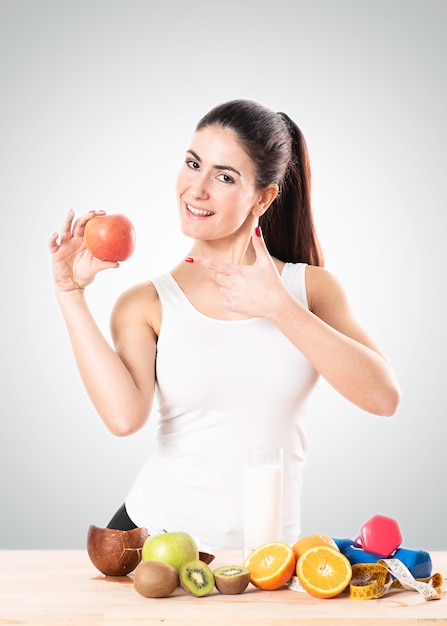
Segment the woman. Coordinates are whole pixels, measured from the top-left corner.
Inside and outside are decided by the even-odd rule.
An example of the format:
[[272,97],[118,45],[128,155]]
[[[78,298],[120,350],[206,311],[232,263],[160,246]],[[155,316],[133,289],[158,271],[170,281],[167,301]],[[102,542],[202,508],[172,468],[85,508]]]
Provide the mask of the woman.
[[181,231],[193,240],[190,254],[170,272],[127,290],[117,301],[110,320],[114,348],[105,339],[91,316],[83,292],[99,271],[119,265],[93,258],[84,245],[83,232],[94,211],[75,219],[69,210],[59,239],[57,232],[50,239],[56,291],[82,379],[97,411],[111,432],[121,437],[135,432],[147,422],[156,393],[159,409],[149,422],[151,430],[148,458],[123,504],[108,526],[122,528],[146,526],[151,534],[162,529],[188,531],[205,545],[220,549],[242,547],[242,487],[244,451],[250,446],[270,444],[284,449],[284,540],[292,543],[300,536],[300,479],[306,456],[306,443],[300,420],[304,403],[321,375],[348,400],[364,410],[385,417],[395,413],[401,395],[390,364],[354,318],[340,284],[325,268],[314,228],[310,196],[310,172],[305,141],[298,127],[285,114],[273,112],[252,101],[236,100],[215,107],[198,123],[176,183]]

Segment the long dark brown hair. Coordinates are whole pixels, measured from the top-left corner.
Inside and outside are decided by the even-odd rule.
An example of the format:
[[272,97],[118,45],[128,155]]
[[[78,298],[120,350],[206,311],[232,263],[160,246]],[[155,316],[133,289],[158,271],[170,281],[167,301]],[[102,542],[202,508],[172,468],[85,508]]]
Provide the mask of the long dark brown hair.
[[307,146],[301,130],[285,113],[277,113],[253,101],[238,99],[216,106],[199,121],[195,130],[214,125],[233,130],[242,146],[254,163],[257,187],[260,191],[272,183],[278,184],[280,192],[278,196],[260,219],[260,224],[267,247],[271,255],[285,262],[304,262],[311,265],[324,266],[322,251],[315,230],[311,201],[311,174]]

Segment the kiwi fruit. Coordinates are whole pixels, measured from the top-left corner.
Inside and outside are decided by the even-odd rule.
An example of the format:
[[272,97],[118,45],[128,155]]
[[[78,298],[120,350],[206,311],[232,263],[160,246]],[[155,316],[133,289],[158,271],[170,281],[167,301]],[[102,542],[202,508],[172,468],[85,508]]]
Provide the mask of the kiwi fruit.
[[208,595],[213,590],[215,583],[213,573],[206,563],[198,559],[182,563],[179,572],[179,578],[181,587],[186,591],[195,596],[200,597]]
[[216,587],[221,594],[234,595],[242,593],[247,587],[250,581],[250,573],[248,569],[237,565],[230,566],[225,566],[217,568],[213,572]]
[[155,598],[166,597],[173,593],[179,583],[179,579],[177,570],[167,563],[151,560],[141,561],[136,568],[134,574],[134,587],[136,591],[145,597],[150,598]]

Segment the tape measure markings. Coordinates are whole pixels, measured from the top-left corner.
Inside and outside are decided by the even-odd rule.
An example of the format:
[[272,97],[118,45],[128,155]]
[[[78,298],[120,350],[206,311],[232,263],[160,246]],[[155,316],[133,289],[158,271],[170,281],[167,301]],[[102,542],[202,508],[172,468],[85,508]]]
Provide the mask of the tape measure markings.
[[379,598],[386,594],[390,589],[398,589],[418,591],[426,600],[437,600],[442,598],[444,594],[443,579],[439,573],[424,579],[415,579],[403,562],[398,559],[380,559],[376,564],[356,564],[351,566],[353,574],[349,588],[349,594],[351,598],[363,600]]

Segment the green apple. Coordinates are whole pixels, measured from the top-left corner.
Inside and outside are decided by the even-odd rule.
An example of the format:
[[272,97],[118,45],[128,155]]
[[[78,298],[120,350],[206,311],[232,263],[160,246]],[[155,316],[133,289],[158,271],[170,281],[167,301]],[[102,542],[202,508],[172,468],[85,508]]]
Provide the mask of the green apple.
[[199,553],[197,545],[192,536],[185,532],[168,532],[148,537],[143,544],[142,553],[142,561],[152,560],[167,563],[179,571],[181,565],[185,562],[198,559]]

